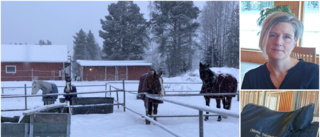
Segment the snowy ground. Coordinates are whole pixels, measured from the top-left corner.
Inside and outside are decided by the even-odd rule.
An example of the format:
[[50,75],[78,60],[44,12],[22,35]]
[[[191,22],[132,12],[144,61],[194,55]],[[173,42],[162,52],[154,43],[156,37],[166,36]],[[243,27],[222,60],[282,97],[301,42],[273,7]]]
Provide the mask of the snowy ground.
[[[84,137],[88,136],[101,137],[105,136],[116,137],[167,137],[172,135],[157,126],[153,124],[149,125],[145,125],[145,120],[140,116],[127,110],[125,113],[122,106],[118,109],[116,105],[112,114],[71,115],[71,137]],[[215,136],[222,137],[239,137],[239,118],[235,118],[229,117],[219,122],[216,121],[217,117],[210,117],[209,121],[204,121],[204,136],[207,137]],[[170,129],[183,136],[191,137],[199,136],[199,121],[198,117],[175,118],[158,118],[158,122],[166,126]],[[185,94],[187,90],[200,91],[201,86],[201,82],[198,71],[193,71],[179,77],[171,78],[164,78],[164,82],[192,82],[196,84],[165,84],[164,86],[167,94],[173,93],[177,94],[178,93]],[[158,114],[161,115],[183,115],[192,114],[197,115],[200,111],[166,102],[163,104],[159,105]],[[1,110],[12,109],[23,109],[25,105],[24,102],[25,102],[24,98],[3,98],[1,101]],[[137,100],[135,94],[126,93],[126,106],[144,115],[145,111],[142,100]],[[194,97],[166,97],[164,98],[198,106],[205,106],[205,100],[199,96]],[[37,108],[43,106],[43,102],[41,101],[41,97],[33,97],[27,99],[27,105],[28,109]],[[239,70],[231,68],[213,68],[214,71],[219,73],[228,73],[234,76],[239,80]],[[31,84],[30,80],[20,82],[1,82],[1,87],[23,87],[25,83],[30,88]],[[24,88],[11,88],[9,89],[5,89],[2,95],[24,95]],[[105,86],[96,86],[92,87],[77,87],[78,92],[100,91],[105,90]],[[233,98],[230,113],[239,114],[239,101]],[[93,82],[73,82],[74,85],[105,85],[106,81],[95,81]],[[137,81],[128,81],[124,88],[127,90],[137,90],[138,85]],[[22,111],[2,112],[1,116],[19,116]],[[83,94],[77,96],[81,97],[105,97],[104,92],[99,94]],[[57,84],[58,86],[62,86],[66,83],[63,81],[49,81]],[[211,100],[211,108],[216,111],[216,104],[214,100]],[[117,87],[122,88],[122,84],[113,83],[112,85]],[[123,99],[123,94],[119,93],[119,99],[121,103]],[[31,94],[31,88],[27,89],[27,94]],[[63,87],[59,88],[59,93],[62,93]],[[116,93],[112,93],[111,97],[116,97]],[[180,91],[178,92],[171,92],[173,91]]]

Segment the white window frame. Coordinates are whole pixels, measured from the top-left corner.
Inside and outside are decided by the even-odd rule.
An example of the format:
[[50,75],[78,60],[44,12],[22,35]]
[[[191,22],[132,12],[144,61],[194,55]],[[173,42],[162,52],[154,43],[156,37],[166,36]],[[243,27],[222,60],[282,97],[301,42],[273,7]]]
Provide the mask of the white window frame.
[[[16,66],[14,65],[6,65],[6,73],[16,73]],[[14,67],[14,72],[8,72],[8,67]]]

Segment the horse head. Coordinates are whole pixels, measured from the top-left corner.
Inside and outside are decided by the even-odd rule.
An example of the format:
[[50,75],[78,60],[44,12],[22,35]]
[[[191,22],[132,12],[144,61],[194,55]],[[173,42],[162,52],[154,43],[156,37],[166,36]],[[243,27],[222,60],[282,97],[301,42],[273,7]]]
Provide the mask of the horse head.
[[37,93],[40,89],[39,82],[37,81],[33,81],[32,86],[32,95],[37,94]]
[[210,69],[208,64],[203,64],[200,62],[199,66],[200,78],[202,81],[204,85],[210,85],[212,86],[216,81],[216,79],[217,75],[212,71]]
[[150,88],[154,91],[160,96],[163,97],[165,95],[165,91],[163,87],[163,80],[161,76],[162,74],[162,73],[161,71],[158,75],[155,70],[153,70],[148,73],[148,77],[147,80]]

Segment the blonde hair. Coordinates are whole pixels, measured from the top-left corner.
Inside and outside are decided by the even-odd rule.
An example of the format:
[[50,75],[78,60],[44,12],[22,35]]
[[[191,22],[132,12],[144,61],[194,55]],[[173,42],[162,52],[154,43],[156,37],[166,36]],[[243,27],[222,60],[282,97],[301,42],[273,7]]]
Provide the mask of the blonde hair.
[[292,25],[294,33],[294,40],[297,41],[301,38],[304,30],[304,27],[300,20],[299,20],[295,17],[287,13],[283,12],[275,12],[267,17],[264,21],[262,27],[262,29],[260,35],[259,46],[262,51],[264,57],[268,59],[268,57],[266,53],[266,47],[269,36],[269,33],[273,27],[280,23],[288,23]]

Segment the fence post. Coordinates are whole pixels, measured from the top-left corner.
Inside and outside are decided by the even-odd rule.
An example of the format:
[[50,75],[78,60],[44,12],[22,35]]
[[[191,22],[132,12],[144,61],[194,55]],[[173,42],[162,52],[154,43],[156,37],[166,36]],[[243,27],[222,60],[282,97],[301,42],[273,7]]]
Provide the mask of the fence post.
[[119,100],[118,93],[118,89],[116,89],[116,93],[117,101],[117,106],[119,110]]
[[25,94],[25,110],[27,110],[27,93],[26,84],[24,84]]
[[29,137],[33,137],[33,134],[34,130],[33,132],[34,128],[34,115],[36,114],[30,114],[30,126]]
[[240,91],[237,91],[238,95],[237,96],[237,101],[239,101]]
[[111,98],[111,85],[109,85],[110,96]]
[[124,111],[125,113],[125,105],[126,107],[125,103],[126,99],[124,98],[126,98],[125,93],[125,80],[123,80],[123,101]]
[[203,111],[199,110],[199,137],[203,137]]
[[105,93],[105,97],[107,97],[107,82],[105,85],[105,91],[106,89]]

